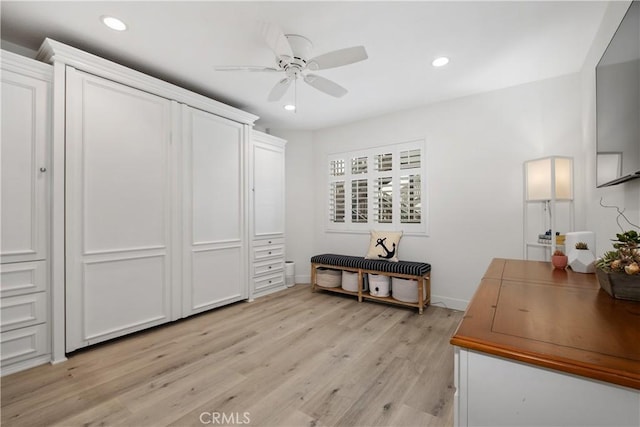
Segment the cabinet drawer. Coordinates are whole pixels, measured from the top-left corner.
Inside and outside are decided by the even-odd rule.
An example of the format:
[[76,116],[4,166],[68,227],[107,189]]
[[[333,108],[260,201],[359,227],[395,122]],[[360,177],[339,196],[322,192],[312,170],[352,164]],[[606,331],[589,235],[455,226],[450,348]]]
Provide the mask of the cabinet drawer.
[[280,272],[283,270],[284,260],[281,258],[275,259],[270,261],[262,262],[254,264],[254,275],[257,276],[265,274],[272,273]]
[[46,292],[40,292],[32,294],[10,297],[3,297],[0,303],[0,323],[2,332],[46,322],[47,312]]
[[255,240],[253,242],[253,246],[256,248],[265,246],[278,245],[284,245],[284,238],[275,238],[271,239],[267,239]]
[[263,260],[271,258],[275,258],[280,257],[281,259],[284,255],[284,246],[280,245],[267,245],[269,246],[258,247],[254,249],[254,260],[257,261]]
[[47,261],[22,262],[1,265],[0,282],[0,296],[4,297],[11,296],[22,295],[46,290],[47,284]]
[[284,273],[279,273],[281,274],[272,275],[254,279],[254,291],[260,291],[272,288],[284,286]]
[[2,364],[12,363],[43,355],[49,352],[48,347],[49,347],[48,324],[42,324],[0,333],[0,351]]

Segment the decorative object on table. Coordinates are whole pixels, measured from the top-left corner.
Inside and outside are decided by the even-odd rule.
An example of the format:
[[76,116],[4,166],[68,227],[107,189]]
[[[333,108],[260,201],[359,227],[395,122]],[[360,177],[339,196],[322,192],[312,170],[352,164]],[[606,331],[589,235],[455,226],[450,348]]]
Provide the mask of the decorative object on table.
[[617,239],[614,240],[613,246],[615,250],[606,252],[596,265],[597,269],[596,272],[600,285],[607,293],[615,298],[636,301],[640,301],[640,235],[634,230],[630,230],[622,233],[616,234]]
[[574,249],[570,250],[567,256],[569,265],[573,271],[581,273],[595,273],[595,257],[589,249],[588,244],[584,242],[579,242],[575,244]]
[[565,269],[568,263],[568,258],[564,253],[564,252],[560,250],[556,250],[552,255],[551,260],[553,266],[557,269]]
[[565,251],[567,255],[571,258],[571,252],[576,250],[575,247],[577,243],[586,243],[589,249],[594,256],[597,257],[595,252],[596,244],[595,233],[592,231],[577,231],[573,232],[567,232],[565,236]]
[[[549,245],[553,244],[552,243],[551,230],[547,230],[544,234],[539,234],[538,237],[538,243]],[[555,239],[556,245],[560,246],[564,245],[565,241],[565,235],[560,233],[561,232],[556,232],[555,235]]]
[[403,233],[402,232],[376,231],[372,230],[371,233],[369,249],[364,259],[371,259],[384,260],[394,262],[399,262],[398,253],[398,245]]
[[601,288],[614,298],[635,301],[640,301],[640,235],[637,231],[633,230],[624,231],[620,223],[620,217],[624,218],[632,227],[640,229],[637,225],[631,223],[621,210],[617,207],[603,205],[601,199],[600,204],[604,207],[611,207],[617,209],[618,213],[616,221],[623,232],[616,234],[616,239],[612,239],[615,250],[606,252],[596,263],[596,274]]

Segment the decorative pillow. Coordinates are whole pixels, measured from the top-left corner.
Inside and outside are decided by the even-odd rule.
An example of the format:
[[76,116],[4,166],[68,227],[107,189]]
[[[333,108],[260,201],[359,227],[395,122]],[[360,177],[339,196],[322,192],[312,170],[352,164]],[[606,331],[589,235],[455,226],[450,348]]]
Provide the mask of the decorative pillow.
[[392,262],[398,262],[398,245],[403,233],[402,232],[376,231],[372,230],[368,252],[364,259],[371,259],[386,260]]

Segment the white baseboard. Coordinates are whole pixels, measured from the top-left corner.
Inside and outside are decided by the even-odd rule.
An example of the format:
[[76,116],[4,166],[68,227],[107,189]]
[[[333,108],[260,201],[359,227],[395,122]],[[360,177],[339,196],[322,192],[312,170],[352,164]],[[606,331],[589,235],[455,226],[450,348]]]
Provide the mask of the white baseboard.
[[1,369],[0,376],[4,376],[31,368],[37,366],[51,362],[51,355],[48,354],[37,357],[19,362],[7,365],[2,365]]
[[443,307],[447,308],[461,311],[465,311],[470,301],[465,300],[435,295],[431,295],[431,305]]
[[311,278],[310,280],[310,275],[295,275],[295,283],[298,284],[310,284]]

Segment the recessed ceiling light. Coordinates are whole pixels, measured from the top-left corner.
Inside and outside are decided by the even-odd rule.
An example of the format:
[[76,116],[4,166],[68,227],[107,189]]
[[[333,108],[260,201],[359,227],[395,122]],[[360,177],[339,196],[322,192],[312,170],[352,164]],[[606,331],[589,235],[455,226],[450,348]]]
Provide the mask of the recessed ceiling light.
[[445,57],[437,57],[439,58],[434,59],[432,63],[433,66],[436,67],[441,67],[449,63],[449,58]]
[[108,27],[114,30],[119,31],[125,31],[127,28],[126,24],[121,20],[117,18],[110,16],[106,16],[106,15],[101,17],[102,22]]
[[291,104],[288,104],[284,106],[284,109],[288,111],[294,111],[296,110],[296,106]]

